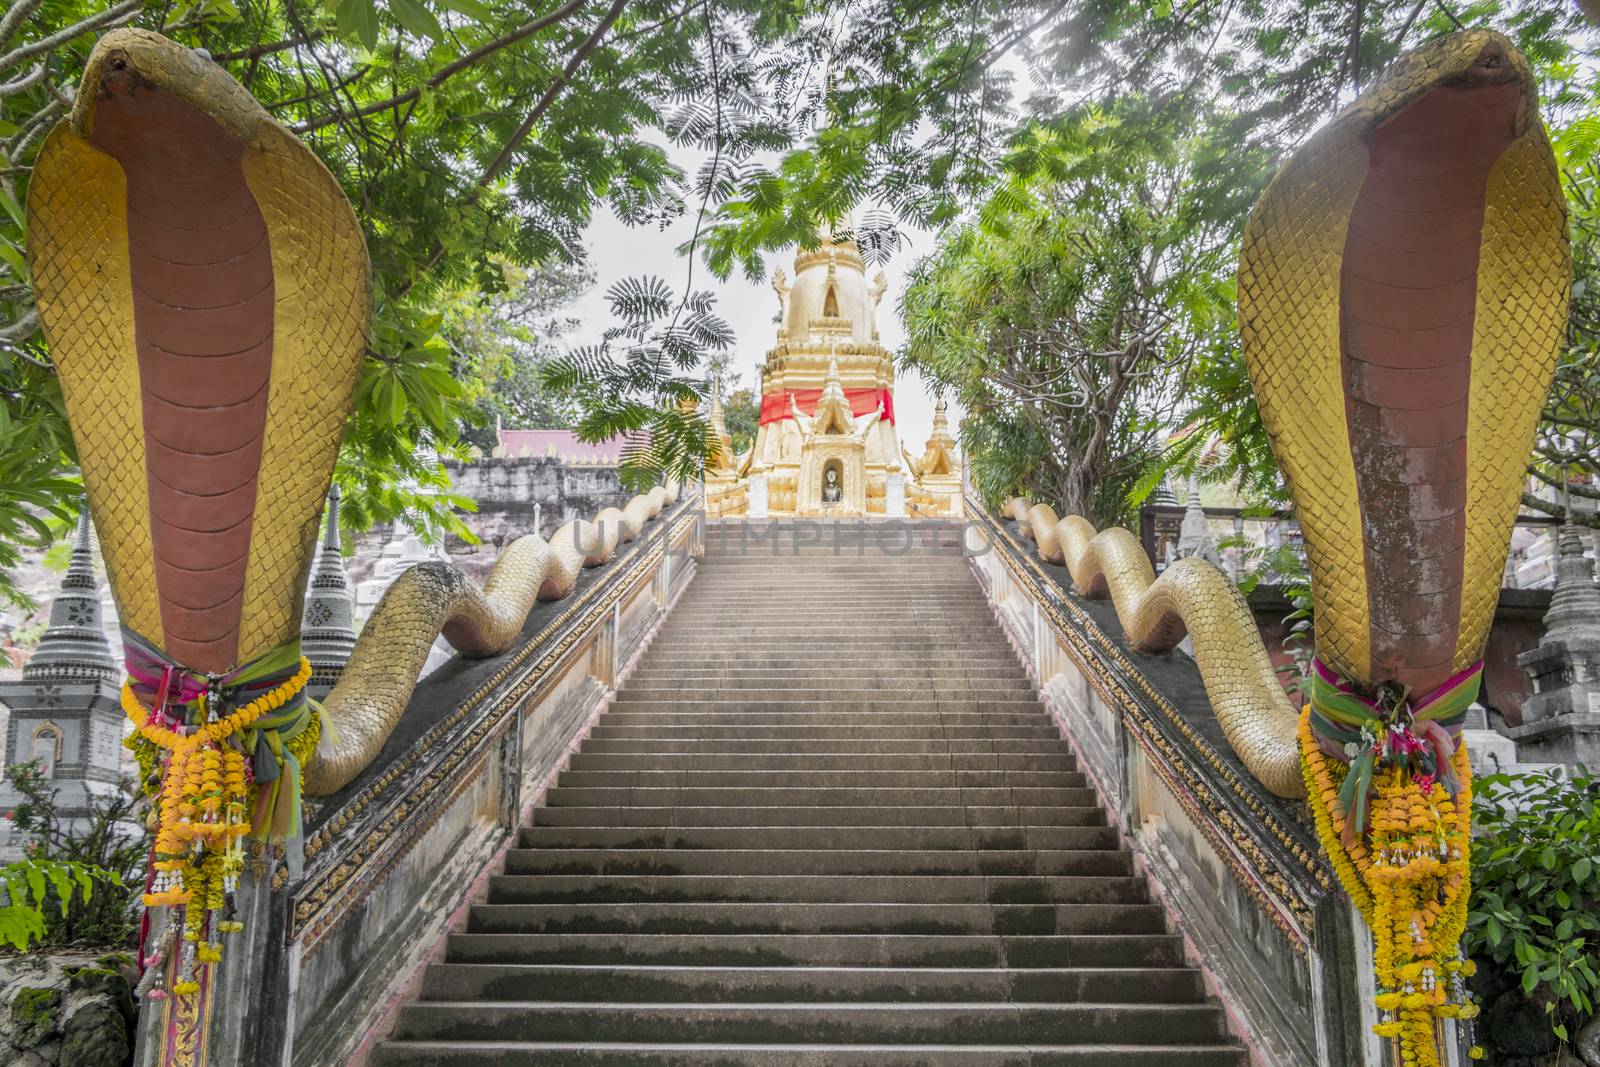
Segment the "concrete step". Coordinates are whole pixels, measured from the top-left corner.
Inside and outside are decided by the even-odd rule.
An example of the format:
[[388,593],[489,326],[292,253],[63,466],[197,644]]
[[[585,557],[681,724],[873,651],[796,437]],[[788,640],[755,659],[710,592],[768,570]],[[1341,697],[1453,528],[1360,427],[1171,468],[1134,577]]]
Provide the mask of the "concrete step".
[[1246,1067],[1249,1061],[1245,1051],[1234,1046],[1093,1044],[1074,1046],[1049,1045],[951,1046],[764,1044],[651,1044],[475,1041],[392,1041],[376,1048],[370,1061],[372,1067],[516,1067],[535,1064],[558,1064],[573,1067],[1153,1067]]
[[[903,738],[926,739],[1054,739],[1055,730],[1042,722],[1032,725],[1000,721],[973,726],[944,722],[936,711],[892,713],[881,720],[874,710],[882,705],[866,701],[850,702],[838,701],[820,706],[828,711],[809,711],[814,706],[783,701],[707,701],[704,707],[727,709],[694,716],[699,719],[729,717],[733,725],[698,723],[679,725],[654,722],[650,725],[610,724],[604,720],[590,732],[594,740],[644,738],[664,740],[792,739],[798,742],[862,738],[882,741]],[[671,714],[662,709],[680,705],[637,701],[617,706],[643,709],[640,716],[655,719]],[[975,704],[993,707],[992,702],[952,701],[951,706],[969,709]],[[920,706],[913,702],[894,702],[905,708]],[[978,710],[968,710],[968,714],[983,719]],[[813,715],[824,722],[812,721]]]
[[[892,532],[895,524],[821,524],[711,525],[707,536],[742,532],[789,538],[783,555],[712,547],[683,599],[535,811],[467,917],[369,1062],[376,1067],[509,1067],[530,1063],[747,1067],[992,1067],[1018,1064],[1081,1067],[1245,1067],[1247,1062],[1120,838],[997,624],[966,559],[954,552],[839,555],[812,537]],[[958,525],[921,529],[958,544]]]
[[1010,971],[996,968],[749,967],[686,967],[579,965],[443,964],[427,967],[421,997],[430,1001],[657,1002],[770,1003],[862,1001],[885,1002],[955,1002],[1010,1001],[1018,1003],[1193,1003],[1203,992],[1199,972],[1193,969],[1067,968]]
[[814,826],[888,828],[921,826],[976,827],[1003,826],[1041,827],[1102,825],[1106,819],[1102,809],[1094,805],[1077,807],[1001,805],[985,806],[952,804],[943,806],[863,806],[753,807],[677,806],[541,807],[534,810],[531,826],[649,827],[761,827]]
[[[1019,665],[1003,663],[992,667],[980,668],[961,666],[942,667],[928,666],[918,670],[904,669],[890,672],[879,667],[849,669],[830,665],[827,680],[852,687],[902,689],[908,686],[954,686],[991,684],[1003,687],[1026,687],[1032,683]],[[815,679],[791,676],[788,672],[738,667],[720,670],[698,665],[645,667],[641,665],[628,676],[627,687],[673,686],[683,695],[704,687],[730,687],[782,678],[787,685],[803,690],[808,689]]]
[[1076,761],[1070,750],[1045,753],[1014,753],[934,751],[879,753],[785,753],[623,752],[601,753],[584,749],[570,757],[569,767],[574,770],[624,770],[673,772],[858,771],[914,772],[919,770],[988,771],[1077,772]]
[[675,771],[596,771],[564,770],[556,783],[565,788],[963,788],[1082,788],[1088,785],[1086,776],[1077,772],[1024,771],[959,771],[924,769],[913,771],[864,770],[856,771]]
[[[812,709],[800,722],[816,722],[824,715],[861,720],[866,711],[874,712],[873,721],[887,721],[884,717],[920,714],[935,721],[947,721],[950,716],[964,715],[975,720],[1011,723],[1028,721],[1035,725],[1049,722],[1040,715],[1040,702],[1027,690],[981,688],[976,696],[970,688],[948,689],[942,684],[910,696],[903,691],[884,689],[839,688],[810,691],[793,687],[704,688],[695,692],[692,703],[682,701],[682,690],[628,685],[613,698],[614,711],[604,719],[610,725],[632,725],[617,720],[636,719],[645,714],[684,722],[697,716],[738,715],[736,708],[763,708],[769,704],[779,705],[778,715],[795,706]],[[635,706],[645,704],[656,706],[651,713],[638,712]],[[860,706],[863,712],[845,710]]]
[[925,710],[891,710],[835,711],[832,704],[823,704],[804,712],[779,711],[773,712],[747,706],[744,702],[708,700],[707,704],[678,711],[633,711],[628,704],[620,704],[606,719],[611,728],[680,730],[695,727],[728,729],[744,727],[759,729],[773,726],[794,729],[817,728],[920,727],[937,730],[1008,729],[1036,730],[1039,720],[1037,709],[1030,715],[1015,713],[983,713],[972,711],[941,711],[935,703]]
[[946,739],[858,737],[789,739],[783,738],[697,738],[668,740],[657,737],[621,738],[592,737],[584,743],[586,751],[595,754],[617,753],[684,754],[769,754],[773,755],[834,754],[887,755],[918,752],[958,754],[1071,754],[1067,742],[1048,739],[978,738],[950,738]]
[[695,827],[559,826],[540,823],[521,828],[518,841],[522,848],[677,849],[736,849],[861,850],[1076,850],[1114,848],[1120,844],[1116,830],[1104,825],[1024,827],[1010,826],[701,826]]
[[1092,789],[1009,787],[806,787],[579,787],[560,785],[549,790],[544,801],[548,807],[630,807],[653,808],[701,807],[771,808],[776,807],[810,808],[859,807],[987,807],[1008,805],[1096,808],[1098,798]]
[[504,869],[507,875],[688,875],[831,875],[919,877],[976,875],[1021,876],[1125,877],[1133,874],[1132,854],[1120,849],[966,852],[914,850],[686,849],[525,848],[508,851]]
[[484,1039],[532,1041],[591,1040],[598,1030],[614,1041],[671,1042],[692,1034],[698,1041],[918,1044],[943,1044],[957,1034],[967,1043],[1215,1043],[1227,1039],[1221,1011],[1210,1005],[1130,1004],[882,1004],[878,1003],[784,1004],[569,1004],[557,1002],[480,1002],[470,1004],[422,1001],[401,1014],[395,1033],[397,1039],[467,1040]]
[[597,875],[505,874],[491,877],[488,898],[490,904],[781,902],[785,903],[1032,904],[1099,903],[1147,903],[1144,880],[1130,877],[928,876],[911,879],[898,875]]
[[1079,903],[1068,905],[915,904],[768,902],[735,902],[524,904],[473,904],[466,929],[481,933],[734,933],[973,934],[1164,933],[1164,917],[1158,905],[1141,903]]
[[[1010,650],[1011,646],[1000,636],[987,636],[970,641],[954,636],[925,636],[912,632],[896,631],[896,636],[884,637],[881,631],[863,630],[857,639],[836,644],[820,645],[798,638],[773,635],[746,640],[741,636],[729,637],[741,654],[753,656],[767,654],[805,654],[814,672],[823,672],[836,655],[868,655],[879,652],[906,659],[916,659],[905,653],[922,653],[924,659],[946,657],[959,660],[971,652],[997,654]],[[708,644],[715,644],[698,635],[688,635],[681,638],[652,642],[651,656],[663,658],[674,656],[693,658],[706,651]]]
[[[658,670],[631,673],[619,696],[657,700],[709,694],[719,694],[716,699],[735,699],[753,690],[773,690],[777,692],[758,692],[756,696],[781,699],[806,699],[815,692],[806,685],[806,679],[785,671],[746,671],[741,674],[727,673],[671,674]],[[977,676],[872,677],[862,674],[831,674],[829,679],[837,688],[830,692],[846,691],[875,698],[901,699],[908,693],[924,693],[955,699],[971,699],[976,695],[990,695],[999,699],[1036,700],[1032,682],[1019,670],[1014,673]]]
[[462,932],[449,935],[445,956],[450,962],[479,963],[625,965],[629,963],[674,966],[995,967],[1026,969],[1073,967],[1171,968],[1184,965],[1182,938],[1167,933],[1030,935],[908,934],[886,937],[875,934],[659,934],[655,933],[491,934]]

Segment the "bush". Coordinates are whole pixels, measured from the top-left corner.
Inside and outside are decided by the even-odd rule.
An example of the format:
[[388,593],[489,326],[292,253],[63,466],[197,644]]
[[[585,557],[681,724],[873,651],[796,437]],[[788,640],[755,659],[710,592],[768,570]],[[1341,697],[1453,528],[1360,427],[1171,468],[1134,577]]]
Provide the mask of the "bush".
[[[1565,777],[1542,773],[1488,776],[1478,781],[1473,810],[1473,896],[1463,948],[1489,972],[1484,987],[1498,998],[1486,1014],[1487,1035],[1493,1042],[1497,1017],[1526,1016],[1525,1004],[1544,1010],[1552,1037],[1563,1044],[1594,1011],[1600,996],[1600,781],[1581,768]],[[1500,1050],[1512,1056],[1539,1050],[1526,1048]]]
[[62,820],[56,808],[56,791],[35,762],[8,765],[5,776],[24,799],[7,814],[24,840],[23,851],[29,860],[69,867],[75,876],[84,871],[94,880],[92,886],[85,885],[87,899],[67,908],[51,906],[41,913],[46,925],[41,939],[48,944],[131,945],[137,932],[135,902],[143,888],[143,869],[149,846],[142,820],[136,815],[130,782],[113,796],[93,800],[86,820],[73,827]]

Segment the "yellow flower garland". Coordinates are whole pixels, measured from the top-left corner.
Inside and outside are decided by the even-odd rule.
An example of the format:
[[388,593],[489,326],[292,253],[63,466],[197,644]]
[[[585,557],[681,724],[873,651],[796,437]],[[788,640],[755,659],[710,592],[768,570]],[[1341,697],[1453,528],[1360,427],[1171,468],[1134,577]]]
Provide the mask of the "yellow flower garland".
[[[140,702],[129,681],[122,686],[121,706],[142,740],[169,754],[154,802],[157,816],[153,864],[156,879],[142,900],[147,907],[185,906],[185,938],[195,946],[195,960],[213,964],[221,959],[221,944],[206,940],[210,916],[221,911],[244,866],[241,839],[251,831],[251,800],[244,753],[223,742],[292,700],[310,680],[312,667],[303,656],[295,676],[226,716],[214,718],[186,733],[151,723],[150,713]],[[303,759],[320,733],[316,717],[289,746]],[[187,974],[173,986],[174,993],[193,992],[194,981]],[[140,760],[148,779],[159,765],[159,756]],[[240,923],[225,920],[216,924],[224,933],[240,929]]]
[[[1461,958],[1459,943],[1466,926],[1470,885],[1471,768],[1464,746],[1458,745],[1451,759],[1461,790],[1455,798],[1436,782],[1428,790],[1403,767],[1382,768],[1375,776],[1370,829],[1354,834],[1351,847],[1344,846],[1345,820],[1338,807],[1338,791],[1349,768],[1326,755],[1317,743],[1307,708],[1299,724],[1303,774],[1319,839],[1341,882],[1373,932],[1379,1018],[1375,1033],[1399,1040],[1401,1062],[1407,1067],[1440,1067],[1435,1021],[1445,1018],[1471,1019],[1479,1010],[1465,993],[1464,980],[1474,972],[1473,962]],[[1472,1059],[1483,1056],[1475,1046]]]

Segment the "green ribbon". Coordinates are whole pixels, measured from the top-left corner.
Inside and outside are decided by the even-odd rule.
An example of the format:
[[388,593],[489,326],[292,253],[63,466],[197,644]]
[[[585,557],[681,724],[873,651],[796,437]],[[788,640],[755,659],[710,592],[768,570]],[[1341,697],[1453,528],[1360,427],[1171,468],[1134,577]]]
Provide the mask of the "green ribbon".
[[1450,762],[1465,715],[1480,692],[1483,667],[1482,660],[1456,675],[1422,699],[1388,711],[1360,693],[1319,659],[1314,663],[1310,705],[1310,723],[1324,750],[1350,765],[1336,801],[1348,827],[1359,830],[1366,826],[1373,776],[1381,766],[1409,765],[1417,772],[1433,776],[1454,794],[1459,788]]

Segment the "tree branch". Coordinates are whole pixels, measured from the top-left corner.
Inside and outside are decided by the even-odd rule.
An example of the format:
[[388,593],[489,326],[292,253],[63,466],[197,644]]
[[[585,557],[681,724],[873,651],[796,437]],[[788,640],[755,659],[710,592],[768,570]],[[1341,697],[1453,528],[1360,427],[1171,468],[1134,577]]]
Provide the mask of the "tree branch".
[[298,35],[275,42],[260,44],[247,48],[223,52],[213,53],[211,59],[218,63],[258,59],[275,53],[292,49],[301,44],[308,44],[324,36],[324,31],[314,28],[303,35]]
[[0,97],[10,96],[26,91],[39,83],[47,75],[48,65],[41,60],[34,69],[12,81],[0,84]]
[[1582,512],[1575,511],[1569,514],[1567,509],[1561,504],[1543,499],[1525,492],[1522,497],[1522,504],[1526,507],[1544,514],[1554,516],[1572,524],[1600,529],[1600,513]]
[[[420,98],[423,92],[434,89],[456,74],[492,54],[561,21],[582,7],[585,0],[567,0],[561,7],[475,49],[431,75],[422,85],[377,102],[362,106],[353,112],[352,117],[361,117],[397,108]],[[342,116],[335,114],[300,124],[292,128],[298,133],[310,132],[338,122]]]
[[0,47],[9,41],[32,13],[43,4],[43,0],[19,0],[0,20]]
[[1600,500],[1600,491],[1581,483],[1568,481],[1564,483],[1559,481],[1533,466],[1529,466],[1529,473],[1536,479],[1553,488],[1572,495],[1587,499]]
[[17,48],[0,58],[0,72],[9,69],[36,55],[44,53],[85,33],[115,25],[132,18],[144,4],[144,0],[124,0],[119,4],[40,40]]
[[[467,200],[469,204],[476,204],[482,191],[487,189],[518,148],[531,132],[534,125],[545,113],[620,16],[627,0],[614,0],[610,8],[595,29],[580,45],[564,67],[562,72],[536,103],[523,122],[502,147],[501,151],[480,175],[476,183],[477,187]],[[442,243],[436,246],[419,275],[413,277],[396,292],[396,299],[403,297],[420,281],[420,276],[432,270],[443,256],[444,248]]]

